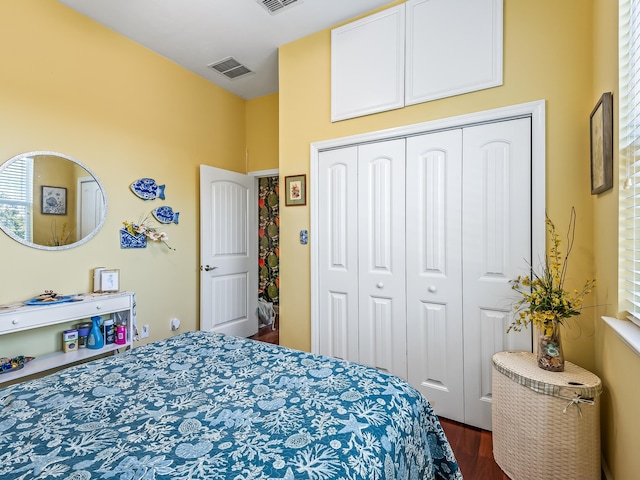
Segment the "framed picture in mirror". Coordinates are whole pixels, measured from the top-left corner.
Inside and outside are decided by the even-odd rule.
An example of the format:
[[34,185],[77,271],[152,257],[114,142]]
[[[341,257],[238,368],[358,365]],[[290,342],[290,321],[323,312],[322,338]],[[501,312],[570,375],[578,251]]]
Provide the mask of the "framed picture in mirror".
[[41,188],[42,199],[41,210],[41,214],[66,215],[67,207],[67,189],[63,187],[45,186],[44,184]]

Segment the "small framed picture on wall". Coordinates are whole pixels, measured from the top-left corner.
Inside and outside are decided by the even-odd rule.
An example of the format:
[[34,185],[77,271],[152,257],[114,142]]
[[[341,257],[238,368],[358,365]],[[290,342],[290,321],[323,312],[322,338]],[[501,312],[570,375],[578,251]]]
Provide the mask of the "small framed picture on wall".
[[287,176],[285,178],[285,206],[297,206],[306,205],[306,175],[300,174],[301,175]]
[[608,92],[602,95],[592,112],[590,118],[590,127],[591,151],[590,155],[591,169],[591,195],[601,193],[612,188],[613,184],[613,109],[612,94]]

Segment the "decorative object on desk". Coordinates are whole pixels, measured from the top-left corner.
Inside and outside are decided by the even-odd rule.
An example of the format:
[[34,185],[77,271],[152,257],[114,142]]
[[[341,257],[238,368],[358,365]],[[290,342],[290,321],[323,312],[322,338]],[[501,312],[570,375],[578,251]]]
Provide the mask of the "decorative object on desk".
[[580,314],[585,296],[590,293],[595,286],[595,280],[587,280],[579,292],[576,288],[571,292],[564,290],[568,264],[568,259],[572,249],[575,236],[576,212],[572,207],[567,235],[567,253],[563,256],[560,250],[560,239],[554,224],[548,216],[546,218],[547,232],[550,244],[544,263],[538,272],[531,268],[531,277],[527,276],[511,280],[512,289],[522,296],[514,305],[516,316],[506,332],[513,330],[518,331],[532,323],[539,333],[538,340],[537,362],[539,367],[546,370],[560,372],[564,370],[564,357],[562,349],[559,327],[566,319]]
[[135,195],[144,200],[155,200],[156,198],[165,199],[165,185],[158,185],[154,179],[150,178],[141,178],[130,184],[130,189]]
[[613,184],[613,105],[611,92],[607,92],[602,95],[595,107],[590,116],[590,129],[591,149],[590,153],[591,171],[591,195],[603,192],[612,188]]
[[0,358],[0,374],[8,373],[23,368],[25,364],[34,359],[36,357],[24,356],[23,355],[12,358],[4,357]]
[[118,269],[112,269],[110,270],[104,270],[100,271],[100,292],[118,292],[120,287],[120,274]]
[[[147,238],[148,240],[161,242],[171,250],[176,250],[167,244],[168,237],[165,232],[159,232],[156,227],[150,225],[151,221],[146,215],[136,223],[132,222],[124,221],[123,224],[125,228],[121,229],[121,248],[142,248],[146,247]],[[126,241],[129,242],[134,237],[139,241],[141,238],[145,241],[144,246],[126,246],[123,242],[123,233],[126,233]]]
[[56,293],[52,290],[45,290],[45,292],[36,297],[35,297],[24,302],[25,305],[49,305],[72,301],[74,296],[67,296]]
[[102,291],[101,290],[101,272],[107,269],[104,267],[96,267],[95,269],[94,267],[93,284],[93,292],[97,293]]
[[162,206],[156,208],[151,212],[155,219],[159,222],[163,224],[168,224],[173,223],[178,224],[179,216],[179,212],[174,212],[171,206]]
[[41,185],[41,214],[66,215],[67,205],[67,189],[64,187],[56,187]]
[[299,175],[285,177],[285,206],[299,206],[306,205],[306,174],[301,174]]
[[92,325],[87,338],[87,348],[92,349],[100,349],[104,347],[104,338],[102,333],[100,323],[101,319],[100,315],[91,317]]

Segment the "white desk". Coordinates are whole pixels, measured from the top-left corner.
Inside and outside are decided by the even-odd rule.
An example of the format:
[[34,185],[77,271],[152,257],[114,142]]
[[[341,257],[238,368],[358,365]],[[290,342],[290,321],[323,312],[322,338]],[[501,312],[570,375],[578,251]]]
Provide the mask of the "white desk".
[[130,292],[117,292],[119,293],[100,294],[86,293],[78,296],[76,301],[47,305],[41,305],[31,306],[19,304],[0,307],[0,335],[10,335],[14,333],[57,324],[61,324],[90,318],[91,316],[116,314],[126,321],[128,334],[125,344],[111,344],[97,350],[85,348],[66,353],[62,352],[62,340],[60,350],[39,357],[27,363],[23,368],[0,375],[0,384],[13,380],[61,366],[88,359],[105,353],[112,352],[132,346],[133,328],[135,317],[135,294]]

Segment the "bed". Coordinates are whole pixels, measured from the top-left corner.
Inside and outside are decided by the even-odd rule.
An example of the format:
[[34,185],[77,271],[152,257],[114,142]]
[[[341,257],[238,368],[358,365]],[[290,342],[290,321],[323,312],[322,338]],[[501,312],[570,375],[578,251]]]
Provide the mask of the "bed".
[[41,378],[0,389],[0,476],[3,480],[53,478],[73,480],[106,479],[132,480],[175,479],[317,480],[428,479],[462,479],[459,469],[441,426],[427,401],[403,380],[379,370],[256,341],[204,332],[191,332],[139,347],[126,353],[89,362]]

